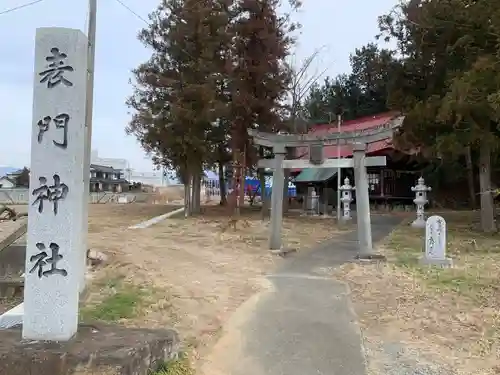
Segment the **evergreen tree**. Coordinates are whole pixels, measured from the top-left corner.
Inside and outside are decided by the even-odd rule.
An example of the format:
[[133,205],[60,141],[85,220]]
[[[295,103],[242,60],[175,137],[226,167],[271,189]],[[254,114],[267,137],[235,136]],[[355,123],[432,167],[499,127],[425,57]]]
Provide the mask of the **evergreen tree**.
[[304,103],[307,115],[312,123],[326,123],[335,119],[337,114],[342,114],[344,120],[356,119],[360,117],[373,115],[388,111],[387,100],[392,78],[392,72],[399,66],[399,62],[391,51],[384,49],[379,49],[375,44],[371,43],[355,51],[350,57],[351,72],[347,74],[341,74],[334,78],[327,77],[322,85],[313,85]]
[[498,3],[493,0],[474,1],[470,0],[413,0],[404,2],[388,15],[380,17],[380,26],[384,36],[396,39],[403,64],[394,70],[394,80],[389,100],[392,107],[404,111],[406,115],[399,143],[426,150],[446,158],[452,158],[467,153],[466,159],[477,154],[476,163],[480,174],[481,222],[483,231],[496,232],[491,185],[491,158],[498,145],[498,96],[500,81],[498,37],[500,28]]
[[[127,130],[136,136],[147,151],[151,153],[156,164],[176,170],[182,182],[189,188],[190,182],[194,181],[195,187],[203,172],[203,166],[210,152],[208,140],[212,126],[218,119],[225,108],[217,91],[221,73],[221,51],[227,40],[226,32],[228,20],[227,8],[224,0],[163,0],[156,11],[150,15],[151,25],[140,32],[139,39],[153,50],[151,58],[134,71],[136,82],[133,96],[129,98],[128,103],[135,111]],[[186,201],[190,194],[186,190]]]

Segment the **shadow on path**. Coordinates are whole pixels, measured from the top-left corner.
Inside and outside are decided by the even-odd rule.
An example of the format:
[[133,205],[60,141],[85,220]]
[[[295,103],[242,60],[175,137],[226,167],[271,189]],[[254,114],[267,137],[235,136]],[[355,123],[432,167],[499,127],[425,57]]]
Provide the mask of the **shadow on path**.
[[[357,252],[356,232],[353,232],[327,242],[308,252],[299,253],[294,257],[286,260],[275,274],[267,276],[271,284],[268,290],[260,293],[242,306],[225,329],[226,333],[215,347],[204,368],[204,375],[362,375],[366,373],[365,358],[362,350],[361,335],[350,303],[348,287],[343,283],[321,275],[317,270],[336,266],[352,261]],[[372,233],[374,242],[381,241],[402,219],[389,216],[372,216]]]

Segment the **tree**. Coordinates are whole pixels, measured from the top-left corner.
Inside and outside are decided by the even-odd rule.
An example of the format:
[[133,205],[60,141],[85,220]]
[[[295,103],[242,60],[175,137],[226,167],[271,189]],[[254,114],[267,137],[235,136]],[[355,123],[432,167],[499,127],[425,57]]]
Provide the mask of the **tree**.
[[314,85],[309,92],[308,97],[304,100],[304,105],[307,115],[311,122],[329,122],[340,113],[347,120],[381,113],[388,110],[387,103],[389,86],[392,78],[391,72],[399,64],[392,51],[381,49],[371,43],[355,51],[350,57],[351,72],[347,74],[341,74],[334,78],[327,77],[322,85]]
[[303,103],[306,96],[313,88],[317,87],[317,81],[323,76],[327,69],[318,72],[310,73],[313,64],[318,57],[322,49],[323,48],[318,48],[299,65],[290,64],[290,70],[291,76],[288,90],[290,105],[289,103],[288,127],[291,133],[303,133],[307,132],[307,123],[304,118],[304,112]]
[[[199,200],[200,179],[203,172],[203,167],[210,151],[207,140],[213,125],[221,115],[225,108],[217,91],[221,78],[221,51],[227,39],[227,24],[229,20],[226,0],[163,0],[157,9],[150,16],[151,25],[143,30],[139,35],[141,42],[153,50],[152,57],[134,71],[136,83],[133,94],[126,103],[136,111],[126,131],[137,137],[145,150],[152,154],[154,163],[175,170],[186,189],[185,194],[186,212],[190,213],[192,208],[199,209],[196,192]],[[192,197],[189,190],[191,182],[195,192]]]
[[397,40],[402,64],[395,69],[389,99],[391,107],[404,111],[406,115],[399,143],[415,147],[446,158],[454,158],[472,149],[472,157],[477,153],[479,157],[474,160],[480,171],[481,221],[483,230],[489,232],[496,231],[491,190],[491,157],[498,144],[498,93],[499,81],[498,38],[500,34],[499,14],[497,4],[492,0],[475,1],[471,0],[412,0],[400,4],[391,13],[380,18],[381,34]]
[[[278,16],[279,0],[163,0],[157,10],[150,15],[151,25],[140,33],[139,39],[153,51],[151,58],[134,71],[136,83],[133,94],[126,103],[134,110],[133,119],[126,130],[137,137],[146,151],[152,154],[155,163],[176,171],[180,179],[186,186],[186,202],[190,198],[189,185],[193,181],[193,190],[196,191],[203,168],[218,168],[222,177],[224,164],[228,162],[231,153],[235,162],[241,166],[253,164],[255,152],[248,142],[247,129],[258,126],[262,129],[278,129],[282,123],[282,108],[290,73],[284,61],[294,40],[288,35],[295,27],[288,15]],[[237,177],[241,178],[243,167],[235,168]],[[299,6],[297,0],[289,0],[294,10]],[[193,201],[199,198],[199,192],[191,197]],[[194,208],[200,206],[194,201]]]
[[[231,33],[234,37],[231,53],[232,57],[232,67],[228,81],[228,88],[231,94],[230,109],[230,114],[232,121],[230,145],[233,153],[235,186],[233,199],[235,206],[235,212],[239,213],[236,201],[237,190],[243,191],[245,166],[253,164],[256,158],[250,145],[247,130],[257,127],[261,130],[276,131],[283,127],[282,117],[280,111],[283,106],[282,102],[286,95],[290,79],[290,71],[285,63],[285,59],[289,54],[289,49],[293,42],[290,33],[295,30],[296,25],[291,22],[288,14],[281,16],[277,15],[281,0],[238,0],[234,8],[234,20]],[[293,10],[300,5],[295,2],[291,2]],[[240,203],[244,195],[240,194]]]
[[349,77],[349,80],[352,87],[350,92],[355,96],[357,96],[357,100],[350,103],[355,105],[352,111],[361,116],[367,116],[381,113],[388,110],[387,101],[389,86],[391,78],[391,73],[398,64],[392,51],[385,49],[381,49],[373,43],[370,43],[357,50],[350,56],[350,62],[352,71]]

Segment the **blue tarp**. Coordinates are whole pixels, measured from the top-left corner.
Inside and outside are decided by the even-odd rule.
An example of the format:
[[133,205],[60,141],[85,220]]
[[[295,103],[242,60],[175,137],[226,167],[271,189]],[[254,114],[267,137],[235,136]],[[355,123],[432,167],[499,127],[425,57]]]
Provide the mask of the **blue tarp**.
[[[261,196],[261,190],[260,183],[259,179],[253,178],[248,176],[245,180],[246,190],[249,191],[249,190],[253,192],[257,189],[257,196]],[[296,186],[291,183],[289,183],[288,194],[288,196],[296,196]],[[272,186],[269,185],[271,184],[266,183],[265,192],[266,196],[270,195],[272,190]]]

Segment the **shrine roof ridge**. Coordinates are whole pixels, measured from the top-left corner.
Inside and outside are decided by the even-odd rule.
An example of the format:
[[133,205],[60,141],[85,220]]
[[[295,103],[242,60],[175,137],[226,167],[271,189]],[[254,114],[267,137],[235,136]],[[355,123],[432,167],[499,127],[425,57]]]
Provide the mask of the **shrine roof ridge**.
[[268,147],[272,147],[278,145],[289,147],[298,147],[320,142],[324,145],[335,144],[340,141],[341,144],[349,143],[349,141],[354,142],[358,140],[365,143],[371,143],[393,137],[394,132],[403,124],[404,116],[398,116],[383,124],[372,128],[356,131],[326,134],[328,135],[300,134],[281,134],[265,132],[261,132],[254,129],[248,129],[248,135],[254,138],[254,143]]

